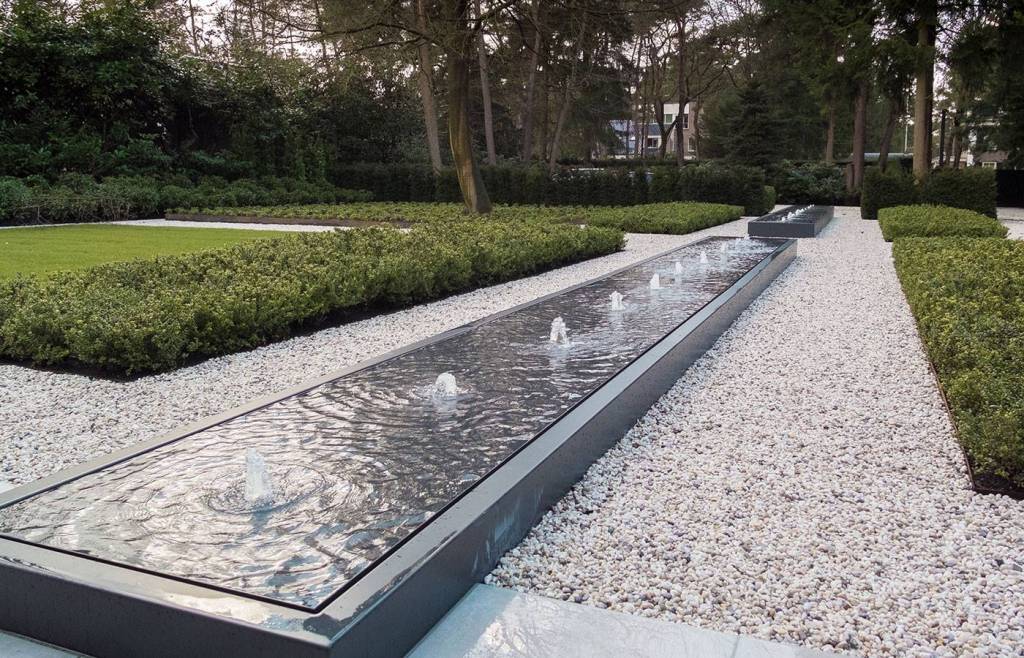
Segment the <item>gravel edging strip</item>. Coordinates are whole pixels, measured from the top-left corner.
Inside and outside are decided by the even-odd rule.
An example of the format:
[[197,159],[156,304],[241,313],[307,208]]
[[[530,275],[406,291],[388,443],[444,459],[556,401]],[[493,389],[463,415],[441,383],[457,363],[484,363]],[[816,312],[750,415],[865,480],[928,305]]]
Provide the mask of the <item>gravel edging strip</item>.
[[390,226],[398,228],[410,228],[414,223],[402,220],[384,221],[356,220],[337,218],[297,217],[245,216],[173,213],[165,213],[165,220],[173,221],[257,224],[286,225],[304,225],[354,228],[361,227],[377,227]]

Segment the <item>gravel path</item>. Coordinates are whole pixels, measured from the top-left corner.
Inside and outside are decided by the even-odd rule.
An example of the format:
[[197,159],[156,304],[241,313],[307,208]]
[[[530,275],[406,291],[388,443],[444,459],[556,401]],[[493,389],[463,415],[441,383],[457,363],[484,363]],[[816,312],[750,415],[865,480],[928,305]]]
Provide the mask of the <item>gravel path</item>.
[[248,352],[213,359],[171,373],[147,377],[126,383],[0,364],[0,489],[30,481],[121,447],[163,434],[183,425],[262,396],[297,385],[321,375],[558,290],[708,235],[737,235],[745,233],[745,220],[684,236],[629,235],[626,251],[535,276],[329,329]]
[[487,578],[489,583],[586,604],[774,640],[874,656],[1024,656],[1024,502],[971,493],[963,462],[877,224],[857,219],[856,209],[837,209],[837,217],[818,240],[801,240],[798,259],[618,445],[592,467],[585,478]]
[[1009,230],[1007,237],[1013,239],[1017,239],[1019,240],[1024,239],[1024,220],[1003,220],[1002,222]]

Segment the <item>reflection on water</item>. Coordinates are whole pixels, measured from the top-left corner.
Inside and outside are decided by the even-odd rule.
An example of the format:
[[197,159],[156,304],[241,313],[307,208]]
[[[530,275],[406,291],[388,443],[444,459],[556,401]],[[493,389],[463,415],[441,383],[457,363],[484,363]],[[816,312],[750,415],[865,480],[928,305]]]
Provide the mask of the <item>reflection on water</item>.
[[[0,510],[0,532],[29,541],[292,604],[314,608],[581,399],[588,395],[770,253],[780,243],[771,240],[714,238],[605,279],[537,303],[462,333],[296,395]],[[246,454],[251,450],[265,458],[264,470],[274,493],[272,506],[252,508],[246,496]],[[611,313],[607,300],[616,291],[631,302]],[[552,317],[564,320],[555,332]]]

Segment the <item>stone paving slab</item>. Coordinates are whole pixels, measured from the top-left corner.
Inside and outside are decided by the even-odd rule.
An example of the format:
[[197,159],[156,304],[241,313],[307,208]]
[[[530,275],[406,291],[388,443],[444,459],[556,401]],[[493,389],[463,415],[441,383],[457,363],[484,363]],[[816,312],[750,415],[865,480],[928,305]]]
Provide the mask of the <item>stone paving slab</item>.
[[604,656],[629,656],[641,658],[827,658],[839,655],[736,635],[706,630],[687,625],[656,620],[484,585],[476,585],[410,653],[408,658],[493,658],[497,657],[562,658],[598,658]]

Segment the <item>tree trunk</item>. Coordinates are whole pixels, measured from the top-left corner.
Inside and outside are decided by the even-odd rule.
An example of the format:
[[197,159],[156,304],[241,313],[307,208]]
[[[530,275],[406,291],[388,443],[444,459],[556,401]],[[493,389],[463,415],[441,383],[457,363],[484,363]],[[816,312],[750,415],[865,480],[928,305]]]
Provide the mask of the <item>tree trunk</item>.
[[541,0],[534,0],[532,13],[534,28],[533,48],[530,55],[525,98],[522,117],[523,123],[523,138],[521,154],[521,160],[527,162],[532,158],[533,148],[533,129],[535,106],[535,91],[542,36],[539,20],[541,8]]
[[888,117],[884,129],[879,148],[879,155],[878,166],[881,171],[885,171],[887,167],[888,156],[898,119],[901,113],[898,102],[891,100]]
[[830,165],[834,164],[835,130],[836,118],[835,101],[830,99],[829,103],[825,150],[824,155],[825,164]]
[[491,212],[491,203],[474,156],[468,109],[469,105],[469,63],[472,51],[472,33],[468,27],[468,0],[450,0],[452,14],[453,32],[446,57],[448,64],[448,124],[450,144],[456,172],[465,205],[471,212],[481,214]]
[[548,138],[548,134],[550,114],[550,90],[547,83],[549,72],[546,65],[540,75],[541,97],[540,123],[538,131],[538,139],[536,140],[539,145],[538,151],[539,158],[542,162],[546,161],[549,150]]
[[[478,38],[478,56],[480,73],[485,135],[488,163],[493,166],[497,164],[494,134],[492,107],[488,73],[486,49],[482,26]],[[481,5],[480,0],[475,0],[475,6],[477,17],[481,16]]]
[[[432,64],[429,43],[421,37],[417,46],[418,58],[418,74],[417,79],[419,92],[421,97],[428,148],[432,169],[436,173],[442,169],[437,114],[433,89],[432,74]],[[427,31],[424,0],[413,0],[414,4],[417,29],[422,33]]]
[[701,141],[700,124],[700,120],[701,104],[699,98],[694,101],[693,122],[694,155],[694,159],[699,162],[700,160]]
[[847,191],[852,193],[859,190],[863,181],[865,160],[866,129],[867,107],[870,88],[870,81],[865,78],[858,82],[854,113],[854,123],[852,153],[852,188]]
[[953,120],[953,133],[951,150],[952,156],[952,165],[954,169],[959,169],[962,156],[963,145],[961,123],[959,109],[954,113]]
[[677,165],[682,166],[685,160],[685,148],[683,132],[683,123],[681,117],[685,111],[688,91],[686,87],[685,64],[686,25],[684,16],[678,20],[679,43],[677,57],[677,95],[679,104],[675,124],[676,147]]
[[913,172],[916,179],[921,182],[929,175],[931,167],[932,142],[932,123],[935,27],[937,14],[937,0],[927,0],[920,3],[921,13],[917,18],[917,59],[915,67],[914,132],[913,155]]
[[557,160],[559,156],[560,143],[564,128],[571,110],[573,101],[572,92],[572,83],[566,85],[565,96],[561,108],[560,108],[550,149],[548,168],[549,174],[553,174],[557,167]]

